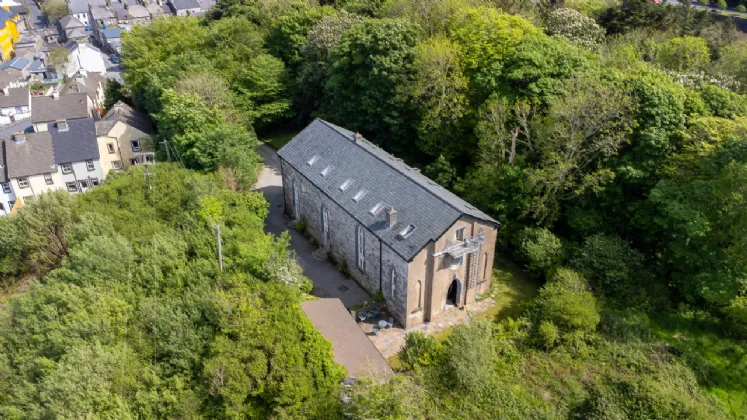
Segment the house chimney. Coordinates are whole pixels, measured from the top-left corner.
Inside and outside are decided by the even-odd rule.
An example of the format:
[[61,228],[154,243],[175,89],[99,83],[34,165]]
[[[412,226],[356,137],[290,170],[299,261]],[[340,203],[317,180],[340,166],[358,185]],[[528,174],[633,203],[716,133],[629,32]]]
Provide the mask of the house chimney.
[[20,132],[13,135],[13,139],[16,143],[21,144],[27,143],[26,142],[26,137],[24,133],[22,132]]
[[387,227],[391,229],[396,224],[397,220],[397,211],[392,207],[388,207],[388,208],[386,212],[386,219]]
[[8,94],[9,96],[9,90],[8,86],[3,86],[2,90],[3,94],[7,96]]
[[356,132],[353,136],[353,141],[357,143],[359,139],[360,140],[361,138],[361,134],[360,136],[359,132]]

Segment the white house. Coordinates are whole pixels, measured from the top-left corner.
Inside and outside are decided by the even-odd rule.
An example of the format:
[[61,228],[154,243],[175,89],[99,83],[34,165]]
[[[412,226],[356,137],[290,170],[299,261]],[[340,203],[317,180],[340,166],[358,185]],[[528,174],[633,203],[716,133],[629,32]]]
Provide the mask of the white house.
[[74,77],[78,72],[82,70],[88,73],[106,74],[106,66],[105,62],[106,56],[99,49],[87,44],[71,44],[69,47],[70,55],[65,73],[68,78]]
[[24,87],[14,88],[4,87],[0,96],[0,124],[8,124],[30,118],[31,114],[30,107],[30,93],[29,89]]

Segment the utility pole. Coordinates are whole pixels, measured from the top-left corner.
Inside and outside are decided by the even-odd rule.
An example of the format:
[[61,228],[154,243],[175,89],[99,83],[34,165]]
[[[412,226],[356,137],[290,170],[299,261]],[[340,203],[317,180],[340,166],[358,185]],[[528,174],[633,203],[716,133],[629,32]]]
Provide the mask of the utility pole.
[[223,270],[222,247],[221,234],[220,229],[220,225],[216,223],[214,223],[214,227],[216,231],[217,245],[217,252],[218,258],[219,268],[222,273]]
[[152,188],[149,171],[148,169],[148,165],[144,165],[145,167],[145,177],[147,181],[149,190],[152,190]]
[[168,160],[170,163],[171,159],[170,150],[169,145],[167,140],[165,141],[160,142],[165,145]]

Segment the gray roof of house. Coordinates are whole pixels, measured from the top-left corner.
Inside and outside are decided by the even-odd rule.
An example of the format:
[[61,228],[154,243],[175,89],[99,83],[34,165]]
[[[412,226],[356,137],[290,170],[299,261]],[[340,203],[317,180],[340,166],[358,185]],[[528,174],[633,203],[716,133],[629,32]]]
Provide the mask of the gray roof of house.
[[171,4],[172,4],[174,9],[177,10],[185,10],[198,8],[199,9],[200,7],[197,1],[198,0],[170,0]]
[[105,29],[101,31],[102,35],[108,40],[115,39],[117,39],[121,37],[121,30],[118,28],[113,28],[109,29]]
[[111,7],[112,9],[115,13],[118,20],[125,20],[128,18],[127,14],[127,10],[123,5],[115,3],[112,3]]
[[[307,127],[277,153],[286,161],[356,219],[406,260],[410,260],[431,241],[437,240],[463,214],[498,225],[498,222],[396,158],[361,137],[357,141],[353,140],[354,133],[322,120],[317,119]],[[397,223],[392,229],[386,228],[384,211],[377,216],[371,215],[371,209],[379,203],[393,207],[397,212]],[[397,235],[410,224],[416,225],[415,231],[404,240]],[[360,189],[366,189],[366,195],[357,202],[352,199]],[[339,187],[348,179],[354,181],[344,192]],[[320,172],[331,164],[332,170],[324,177]],[[316,154],[320,157],[312,166],[307,163]]]
[[116,120],[100,120],[95,122],[97,136],[107,136],[116,123]]
[[108,121],[120,121],[148,135],[153,134],[153,123],[147,115],[141,112],[136,110],[127,104],[121,101],[117,101],[112,107],[104,116],[101,120]]
[[58,21],[62,28],[65,29],[80,28],[84,28],[85,26],[80,20],[75,17],[70,15],[66,15]]
[[129,16],[133,18],[146,18],[150,17],[150,14],[146,7],[138,4],[134,4],[129,6],[127,10]]
[[80,94],[62,95],[57,99],[51,96],[34,96],[31,101],[32,115],[32,122],[34,123],[54,121],[60,119],[65,119],[69,120],[85,118],[89,117],[87,98],[85,92]]
[[21,87],[19,88],[10,88],[8,95],[0,93],[0,108],[12,107],[21,106],[29,106],[29,89],[25,87]]
[[66,33],[66,37],[69,39],[87,39],[89,35],[84,29],[85,28],[72,28],[74,29],[67,30]]
[[89,7],[88,9],[89,4],[94,5],[106,5],[106,0],[68,0],[68,9],[70,14],[77,13],[89,13]]
[[26,133],[26,143],[19,143],[14,140],[12,136],[4,141],[5,157],[8,178],[14,178],[34,175],[52,172],[56,171],[51,135],[47,132],[37,132],[33,133]]
[[22,72],[16,69],[8,68],[10,69],[2,69],[0,72],[0,86],[4,86],[17,81],[24,79]]
[[87,118],[75,120],[67,120],[68,131],[59,131],[57,123],[51,124],[48,128],[52,138],[52,142],[54,153],[54,159],[57,164],[82,161],[92,159],[100,159],[99,151],[97,141],[95,124],[93,118]]
[[7,61],[0,66],[0,69],[5,69],[10,68],[18,70],[23,70],[31,61],[27,59],[22,57],[15,57],[8,61]]
[[90,5],[90,13],[94,20],[106,19],[115,18],[116,16],[115,12],[109,7],[105,5]]

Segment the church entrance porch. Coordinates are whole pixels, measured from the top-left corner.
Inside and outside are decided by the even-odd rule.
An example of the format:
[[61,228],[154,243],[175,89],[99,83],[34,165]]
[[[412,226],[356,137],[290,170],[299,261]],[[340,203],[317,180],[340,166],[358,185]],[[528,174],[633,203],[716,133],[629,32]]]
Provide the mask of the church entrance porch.
[[446,297],[446,308],[447,310],[453,307],[458,307],[461,300],[461,282],[458,277],[455,276],[454,279],[450,285]]

